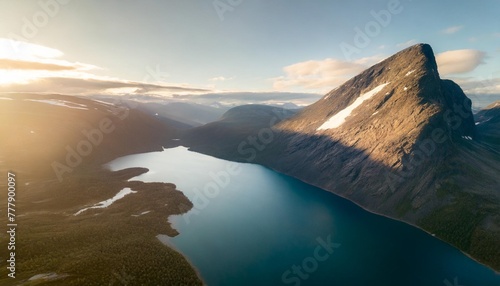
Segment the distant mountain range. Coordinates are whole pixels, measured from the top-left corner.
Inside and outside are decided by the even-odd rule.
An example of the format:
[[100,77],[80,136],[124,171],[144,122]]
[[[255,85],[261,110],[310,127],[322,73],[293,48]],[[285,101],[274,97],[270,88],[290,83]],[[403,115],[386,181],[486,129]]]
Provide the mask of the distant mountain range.
[[[248,101],[253,97],[255,101],[268,102],[267,106],[273,106],[293,110],[297,110],[304,107],[286,101],[294,98],[312,100],[317,96],[313,94],[289,93],[228,93],[226,94],[212,94],[192,96],[189,98],[188,96],[165,99],[145,96],[141,99],[136,96],[122,96],[122,97],[98,95],[86,96],[82,98],[93,99],[114,104],[118,103],[130,105],[167,123],[180,129],[186,129],[194,127],[198,127],[218,120],[224,113],[230,109],[239,106],[233,102]],[[270,102],[271,97],[284,97],[283,102]],[[222,103],[225,97],[228,102]],[[203,103],[196,103],[199,101]]]
[[429,45],[419,44],[404,50],[375,65],[328,93],[320,100],[295,114],[282,109],[258,106],[239,107],[226,113],[220,120],[188,131],[181,141],[193,150],[231,160],[261,164],[347,198],[368,210],[418,226],[464,251],[479,261],[500,272],[500,127],[500,103],[494,104],[474,116],[471,109],[471,101],[456,83],[440,78],[433,51]]

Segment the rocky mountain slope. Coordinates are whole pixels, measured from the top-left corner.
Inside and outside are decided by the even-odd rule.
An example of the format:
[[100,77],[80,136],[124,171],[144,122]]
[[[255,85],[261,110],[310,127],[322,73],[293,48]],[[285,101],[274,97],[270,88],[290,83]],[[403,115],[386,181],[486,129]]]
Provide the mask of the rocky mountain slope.
[[[375,65],[330,92],[317,102],[290,118],[283,117],[269,125],[276,116],[271,113],[255,116],[246,122],[263,122],[243,129],[234,126],[230,130],[224,123],[227,119],[191,131],[184,142],[194,150],[233,160],[259,163],[350,199],[368,210],[416,225],[452,244],[496,270],[500,270],[500,174],[500,159],[498,146],[490,142],[500,132],[484,122],[476,127],[471,109],[471,102],[456,83],[440,78],[433,51],[429,45],[419,44],[402,51]],[[225,130],[225,136],[214,140],[211,134]]]

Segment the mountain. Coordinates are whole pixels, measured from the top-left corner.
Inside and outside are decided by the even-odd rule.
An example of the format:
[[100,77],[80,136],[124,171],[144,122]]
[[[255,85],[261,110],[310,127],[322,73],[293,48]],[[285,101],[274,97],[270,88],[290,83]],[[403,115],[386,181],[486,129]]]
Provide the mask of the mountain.
[[481,140],[482,142],[490,145],[498,151],[500,147],[500,100],[488,106],[483,110],[479,111],[475,116],[476,120],[476,127],[478,131],[481,135]]
[[174,102],[165,105],[152,103],[139,104],[139,108],[149,112],[151,114],[159,114],[156,116],[162,117],[181,122],[192,127],[200,126],[217,120],[229,109],[223,106],[217,107],[207,106],[194,103]]
[[[64,175],[70,173],[68,169],[64,169],[63,165],[98,166],[118,157],[134,153],[162,150],[162,146],[167,146],[171,141],[179,136],[179,130],[173,126],[166,124],[151,116],[137,109],[125,104],[114,104],[70,96],[60,95],[25,94],[12,94],[4,97],[0,102],[0,112],[2,119],[0,123],[0,133],[5,135],[0,140],[0,160],[2,164],[34,178],[42,176],[46,179],[53,179],[57,177],[55,168],[61,167]],[[68,164],[68,160],[74,160]]]
[[[402,51],[371,67],[327,94],[323,98],[292,116],[279,116],[270,112],[263,114],[258,106],[248,107],[238,123],[234,114],[229,127],[226,119],[192,130],[185,135],[183,143],[193,150],[232,160],[261,164],[347,198],[368,210],[418,226],[453,245],[496,270],[500,270],[500,191],[500,159],[498,146],[490,142],[500,134],[493,124],[498,117],[496,109],[477,116],[493,116],[492,123],[482,123],[476,126],[471,109],[471,101],[454,81],[440,79],[433,50],[428,44],[418,44]],[[225,135],[216,136],[223,129]]]
[[[155,237],[159,234],[174,236],[178,234],[166,219],[170,216],[182,214],[191,208],[192,204],[175,185],[166,183],[145,183],[132,178],[148,172],[143,168],[133,168],[117,171],[111,171],[101,165],[124,155],[163,150],[163,146],[172,146],[180,134],[179,130],[131,106],[123,104],[113,104],[71,96],[42,94],[1,94],[0,99],[0,169],[6,179],[0,181],[0,188],[9,192],[0,192],[0,200],[8,203],[0,205],[0,213],[14,213],[15,243],[0,250],[0,257],[11,260],[8,266],[16,265],[13,273],[7,266],[0,269],[0,285],[113,285],[124,284],[173,285],[178,282],[187,285],[202,285],[202,281],[187,260],[175,250],[165,246]],[[0,234],[0,244],[6,245],[13,241],[5,231]],[[7,276],[14,273],[16,279]],[[120,199],[120,194],[128,194]],[[91,208],[97,205],[101,208]]]
[[[186,131],[181,138],[182,144],[189,147],[193,150],[214,156],[242,162],[251,162],[257,154],[265,149],[268,141],[274,141],[274,132],[271,128],[279,122],[296,114],[297,110],[292,110],[264,105],[245,105],[230,109],[218,120],[202,126],[191,129]],[[252,156],[252,160],[245,159],[248,155]]]
[[147,96],[122,96],[118,98],[116,96],[94,95],[89,97],[93,99],[110,103],[119,103],[123,105],[134,106],[134,108],[154,116],[159,120],[179,129],[186,129],[203,125],[218,120],[229,108],[229,107],[216,103],[209,105],[198,104],[194,102],[189,102],[185,98],[186,102],[174,101],[177,99],[162,98]]

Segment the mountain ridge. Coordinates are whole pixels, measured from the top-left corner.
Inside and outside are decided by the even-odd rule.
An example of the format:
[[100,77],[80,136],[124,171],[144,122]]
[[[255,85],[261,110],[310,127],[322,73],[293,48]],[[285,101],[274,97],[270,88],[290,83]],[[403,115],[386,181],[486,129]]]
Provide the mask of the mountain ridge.
[[[499,199],[500,178],[498,178],[500,157],[482,141],[484,130],[476,129],[470,101],[459,86],[451,81],[440,78],[432,47],[426,44],[419,44],[404,50],[369,68],[328,93],[323,98],[289,118],[284,118],[272,126],[273,140],[261,146],[254,145],[255,156],[249,156],[241,151],[251,150],[248,145],[241,149],[246,137],[262,132],[267,127],[262,125],[237,136],[216,122],[205,128],[204,134],[210,134],[210,130],[223,129],[228,133],[226,143],[215,142],[193,130],[184,143],[193,150],[231,160],[258,163],[317,186],[351,200],[367,210],[416,225],[444,240],[498,271],[500,267],[500,248],[495,239],[500,233]],[[330,120],[338,120],[329,128],[320,128]]]

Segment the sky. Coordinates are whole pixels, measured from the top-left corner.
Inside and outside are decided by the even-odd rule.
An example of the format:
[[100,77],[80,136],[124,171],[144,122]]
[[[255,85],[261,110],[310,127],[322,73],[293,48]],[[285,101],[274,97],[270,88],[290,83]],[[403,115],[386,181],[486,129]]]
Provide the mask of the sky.
[[79,95],[95,94],[120,95],[131,94],[170,98],[175,96],[185,98],[214,93],[228,98],[266,94],[265,98],[276,97],[275,101],[289,101],[299,104],[308,104],[363,70],[400,50],[417,43],[428,43],[434,48],[442,78],[451,78],[459,83],[469,96],[488,101],[500,92],[500,0],[471,1],[459,0],[422,1],[412,0],[353,0],[349,1],[323,0],[163,0],[87,0],[83,1],[73,0],[0,0],[0,92],[50,92]]

